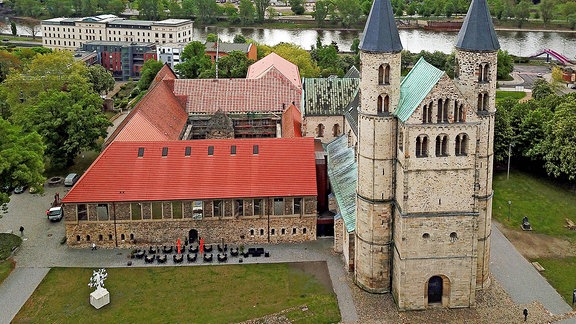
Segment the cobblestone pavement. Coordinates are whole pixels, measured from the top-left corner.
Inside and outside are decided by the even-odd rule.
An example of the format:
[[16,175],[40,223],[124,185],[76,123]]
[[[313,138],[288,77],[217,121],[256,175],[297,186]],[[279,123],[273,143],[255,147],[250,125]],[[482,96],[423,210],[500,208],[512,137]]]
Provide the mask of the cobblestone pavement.
[[[560,323],[576,323],[576,314],[572,312],[561,315],[551,315],[540,301],[525,300],[515,301],[504,289],[515,291],[514,280],[500,284],[500,278],[495,274],[491,287],[478,293],[476,307],[468,309],[445,309],[441,308],[424,311],[406,312],[398,312],[390,294],[378,295],[366,293],[354,285],[351,274],[345,271],[339,256],[331,251],[332,239],[319,239],[314,242],[263,246],[271,253],[269,258],[245,258],[244,263],[300,262],[311,261],[326,261],[333,288],[337,296],[343,323],[427,323],[431,322],[448,323],[518,323],[523,322],[522,310],[526,307],[529,311],[528,323],[546,323],[564,320]],[[50,267],[126,267],[129,261],[134,262],[133,266],[143,267],[148,266],[156,267],[163,266],[156,263],[147,266],[143,260],[129,259],[130,250],[114,249],[100,249],[93,251],[86,249],[73,249],[59,243],[64,235],[64,223],[51,223],[46,219],[45,212],[57,191],[63,197],[66,190],[63,186],[47,187],[44,195],[33,195],[26,193],[19,195],[12,195],[8,213],[0,221],[0,232],[12,231],[16,234],[21,225],[25,227],[24,242],[14,257],[17,269],[0,285],[0,323],[8,323],[17,312],[40,282]],[[287,320],[280,314],[255,321],[253,323],[283,323]],[[492,259],[492,273],[500,271],[499,261]],[[492,246],[493,256],[499,254],[493,250],[503,248],[497,244]],[[507,253],[511,250],[517,253],[512,247],[505,247]],[[173,261],[169,260],[167,264],[174,267]],[[236,259],[231,259],[229,263],[237,263]],[[192,266],[199,266],[203,263],[196,263]],[[175,266],[188,266],[184,264]]]

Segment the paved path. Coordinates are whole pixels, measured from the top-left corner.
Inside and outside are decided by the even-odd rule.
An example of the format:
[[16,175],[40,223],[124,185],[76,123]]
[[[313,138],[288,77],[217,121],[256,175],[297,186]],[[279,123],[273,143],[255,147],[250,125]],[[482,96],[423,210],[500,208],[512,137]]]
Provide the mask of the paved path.
[[32,294],[49,270],[49,268],[16,268],[4,282],[0,286],[0,324],[8,324],[14,317]]
[[536,301],[540,302],[549,311],[553,314],[562,314],[573,310],[556,291],[540,274],[515,248],[511,243],[499,230],[495,225],[492,226],[491,253],[491,271],[496,280],[502,285],[515,303],[526,304]]

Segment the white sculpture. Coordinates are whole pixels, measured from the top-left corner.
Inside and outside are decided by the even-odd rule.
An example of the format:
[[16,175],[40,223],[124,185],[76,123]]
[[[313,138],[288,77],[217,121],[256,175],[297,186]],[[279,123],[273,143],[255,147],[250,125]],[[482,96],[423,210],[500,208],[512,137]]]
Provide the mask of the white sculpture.
[[107,278],[107,274],[106,270],[102,268],[103,269],[94,270],[88,286],[97,289],[90,294],[90,301],[91,305],[98,309],[106,305],[110,302],[110,299],[108,290],[104,288],[104,282]]

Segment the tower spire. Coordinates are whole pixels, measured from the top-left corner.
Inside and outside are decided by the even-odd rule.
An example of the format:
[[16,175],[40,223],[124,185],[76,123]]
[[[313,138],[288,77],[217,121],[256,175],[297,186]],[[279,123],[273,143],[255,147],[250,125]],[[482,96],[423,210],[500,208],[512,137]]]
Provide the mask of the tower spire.
[[367,21],[365,27],[360,44],[360,49],[364,51],[375,52],[388,52],[392,53],[402,51],[403,47],[402,46],[393,14],[393,10],[389,0],[375,0],[373,4]]
[[456,48],[471,51],[497,51],[500,47],[493,25],[492,20],[486,0],[472,0],[472,2],[462,26],[459,32],[456,44]]

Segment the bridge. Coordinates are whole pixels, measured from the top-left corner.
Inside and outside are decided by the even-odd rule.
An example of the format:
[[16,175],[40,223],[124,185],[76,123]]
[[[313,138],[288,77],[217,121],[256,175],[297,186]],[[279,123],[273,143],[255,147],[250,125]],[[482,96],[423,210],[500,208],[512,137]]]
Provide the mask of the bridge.
[[550,56],[554,57],[557,60],[562,64],[565,65],[573,64],[572,63],[568,58],[561,54],[551,49],[544,49],[535,54],[530,56],[531,57],[536,57],[541,55],[546,54],[546,61],[549,62],[550,60]]

